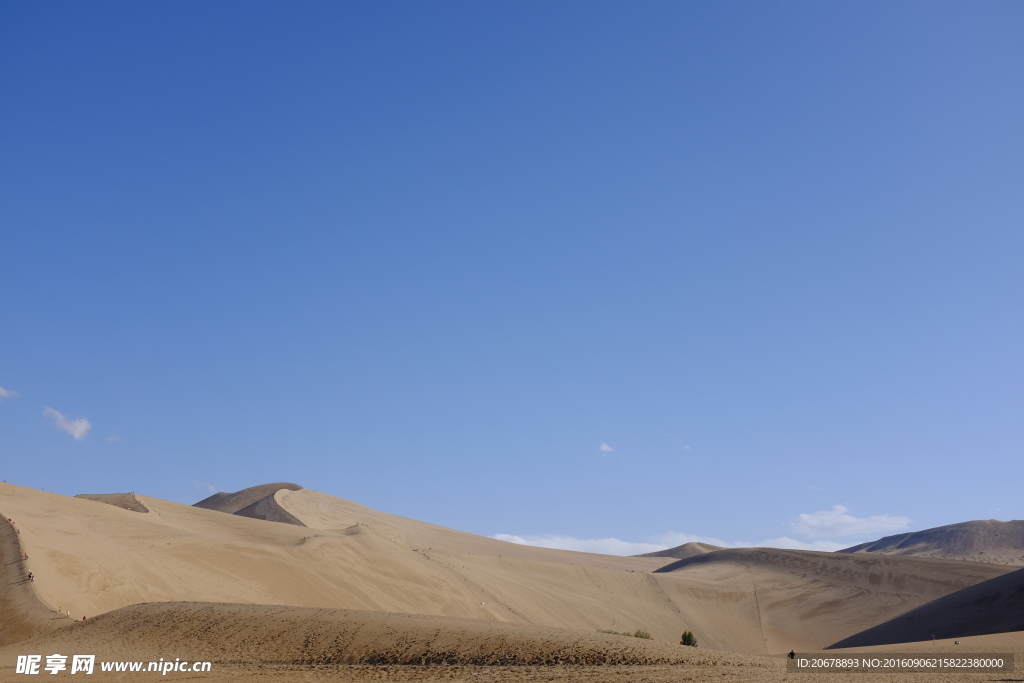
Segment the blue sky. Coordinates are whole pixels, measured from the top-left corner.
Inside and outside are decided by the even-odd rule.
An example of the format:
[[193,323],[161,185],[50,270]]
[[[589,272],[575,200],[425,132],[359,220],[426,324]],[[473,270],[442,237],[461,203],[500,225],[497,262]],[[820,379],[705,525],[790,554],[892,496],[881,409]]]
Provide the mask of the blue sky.
[[0,459],[6,481],[65,494],[133,490],[183,503],[269,481],[291,481],[376,508],[472,532],[558,545],[623,552],[697,538],[831,548],[891,533],[975,519],[1024,517],[1018,490],[1024,452],[1024,41],[1024,5],[1017,3],[606,3],[589,2],[279,3],[3,3],[0,7],[0,381]]

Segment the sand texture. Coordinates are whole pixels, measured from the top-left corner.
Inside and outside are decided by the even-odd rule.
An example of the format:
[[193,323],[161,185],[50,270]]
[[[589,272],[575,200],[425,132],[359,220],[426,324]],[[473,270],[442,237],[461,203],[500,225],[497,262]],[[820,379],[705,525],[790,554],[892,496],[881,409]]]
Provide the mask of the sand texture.
[[887,644],[967,636],[984,635],[1024,630],[1024,568],[964,589],[936,600],[836,643],[833,647],[851,647]]
[[145,513],[150,511],[134,493],[122,493],[120,494],[80,494],[74,497],[99,502],[111,505],[136,512]]

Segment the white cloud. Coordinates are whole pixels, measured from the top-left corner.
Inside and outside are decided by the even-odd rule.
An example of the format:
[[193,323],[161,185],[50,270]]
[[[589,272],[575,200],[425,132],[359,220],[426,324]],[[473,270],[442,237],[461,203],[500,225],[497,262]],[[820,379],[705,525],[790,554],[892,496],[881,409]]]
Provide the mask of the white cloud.
[[758,547],[769,547],[773,548],[805,550],[825,552],[834,552],[850,545],[826,540],[821,540],[809,542],[804,542],[786,537],[766,540],[758,544]]
[[208,482],[199,480],[194,480],[193,484],[196,489],[202,491],[208,491],[211,495],[217,492],[218,488],[212,484]]
[[599,450],[604,453],[610,453],[614,451],[614,450],[611,446],[604,442],[603,441],[599,447]]
[[114,443],[119,442],[122,438],[120,434],[116,433],[111,433],[106,439],[107,442]]
[[624,541],[616,538],[586,539],[557,535],[524,536],[505,534],[493,534],[491,538],[518,544],[539,547],[622,556],[635,555],[663,550],[692,542],[698,542],[728,548],[763,547],[831,552],[847,547],[847,544],[824,540],[804,542],[786,537],[765,540],[758,543],[744,542],[731,542],[716,538],[676,532],[668,532],[650,542],[638,542]]
[[57,429],[67,432],[76,440],[82,440],[91,429],[91,425],[87,419],[83,418],[69,419],[59,412],[47,406],[43,411],[43,415],[51,420]]
[[4,387],[0,386],[0,400],[12,397],[18,396],[18,393],[10,390],[5,389]]
[[524,537],[515,535],[503,534],[494,534],[492,538],[517,544],[541,547],[611,555],[633,555],[662,550],[667,546],[656,543],[642,543],[624,541],[615,538],[593,539],[580,539],[566,536],[550,535]]
[[911,520],[902,516],[881,515],[863,518],[857,518],[848,514],[849,509],[841,505],[835,505],[832,510],[799,515],[791,524],[792,529],[811,538],[840,537],[874,534],[903,530],[907,528]]

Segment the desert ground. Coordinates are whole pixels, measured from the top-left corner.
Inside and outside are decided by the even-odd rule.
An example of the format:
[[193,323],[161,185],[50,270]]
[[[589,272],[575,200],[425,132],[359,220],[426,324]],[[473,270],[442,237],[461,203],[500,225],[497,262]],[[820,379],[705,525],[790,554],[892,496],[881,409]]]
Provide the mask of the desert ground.
[[[929,674],[786,674],[784,652],[815,652],[845,640],[859,644],[892,642],[866,649],[906,652],[1022,651],[1022,632],[981,635],[996,613],[1013,615],[1022,579],[1011,565],[886,553],[825,553],[768,549],[722,549],[694,544],[644,557],[608,556],[515,545],[388,514],[292,484],[273,484],[215,496],[192,507],[135,494],[93,494],[74,498],[0,483],[0,587],[0,680],[21,680],[14,667],[18,654],[87,653],[109,660],[187,659],[213,662],[211,673],[169,673],[176,680],[365,680],[580,681],[773,680],[787,676],[826,680],[930,680]],[[932,626],[967,635],[910,646],[899,635],[927,632]],[[985,603],[962,625],[940,606],[966,600]],[[1024,680],[1024,675],[943,674],[943,680]],[[96,677],[117,680],[156,674],[96,672]],[[697,635],[697,649],[678,645],[684,629]],[[648,630],[651,640],[603,632]],[[1011,615],[998,628],[1012,627]]]

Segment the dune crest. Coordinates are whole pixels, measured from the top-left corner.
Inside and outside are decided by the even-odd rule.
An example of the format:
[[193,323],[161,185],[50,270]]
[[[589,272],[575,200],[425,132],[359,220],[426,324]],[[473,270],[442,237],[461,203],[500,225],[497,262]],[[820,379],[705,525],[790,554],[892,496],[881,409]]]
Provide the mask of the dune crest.
[[994,520],[977,520],[890,536],[837,551],[841,553],[867,553],[942,558],[1012,566],[1024,566],[1024,521],[1017,520],[1005,522]]
[[639,557],[657,557],[683,559],[722,550],[722,547],[700,542],[689,542],[682,545],[664,550],[637,555]]
[[213,510],[230,514],[234,514],[269,496],[273,496],[279,490],[299,490],[303,488],[295,483],[279,482],[253,486],[234,493],[220,492],[216,493],[194,504],[195,507]]

